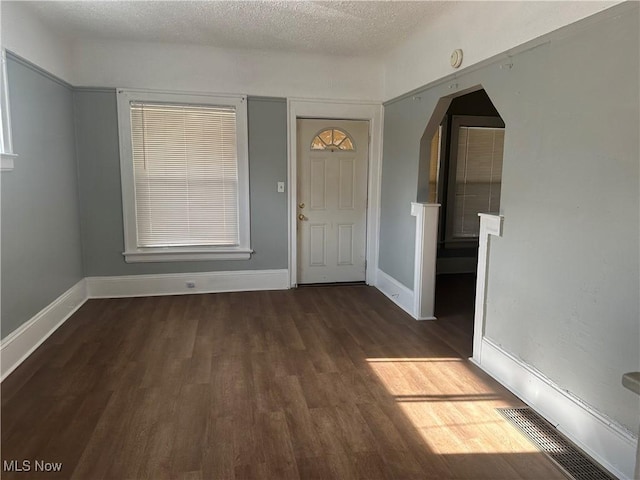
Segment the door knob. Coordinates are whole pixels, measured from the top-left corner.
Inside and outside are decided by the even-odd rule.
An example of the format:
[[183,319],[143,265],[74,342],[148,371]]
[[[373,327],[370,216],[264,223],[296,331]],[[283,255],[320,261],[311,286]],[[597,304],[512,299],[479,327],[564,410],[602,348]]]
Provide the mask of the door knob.
[[306,206],[305,205],[304,203],[299,203],[299,205],[298,205],[300,209],[302,209]]
[[303,214],[300,214],[299,213],[298,218],[300,221],[304,221],[306,218]]

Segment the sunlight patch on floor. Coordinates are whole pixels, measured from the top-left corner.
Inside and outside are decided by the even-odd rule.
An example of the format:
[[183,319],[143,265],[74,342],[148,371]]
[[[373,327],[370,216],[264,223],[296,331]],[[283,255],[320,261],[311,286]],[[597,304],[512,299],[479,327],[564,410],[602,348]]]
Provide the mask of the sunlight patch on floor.
[[468,367],[462,358],[369,358],[368,362],[371,370],[395,401],[397,406],[420,434],[423,440],[432,450],[441,454],[482,454],[535,453],[539,450],[525,439],[496,412],[494,408],[509,404],[501,395],[493,390]]

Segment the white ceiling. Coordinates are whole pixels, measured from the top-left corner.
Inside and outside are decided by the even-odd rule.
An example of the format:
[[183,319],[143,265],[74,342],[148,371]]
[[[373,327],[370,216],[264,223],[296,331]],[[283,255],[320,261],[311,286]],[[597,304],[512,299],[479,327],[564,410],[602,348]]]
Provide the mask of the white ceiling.
[[50,26],[74,41],[80,41],[99,38],[130,41],[184,43],[230,48],[304,52],[334,55],[376,55],[387,51],[401,42],[418,26],[440,14],[447,6],[447,1],[197,1],[37,1],[28,3],[31,9]]

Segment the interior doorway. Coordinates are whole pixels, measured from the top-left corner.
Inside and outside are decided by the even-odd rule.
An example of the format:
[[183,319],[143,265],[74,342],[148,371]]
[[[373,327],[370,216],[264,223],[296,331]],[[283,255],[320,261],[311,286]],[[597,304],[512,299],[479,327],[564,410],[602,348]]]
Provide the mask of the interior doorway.
[[452,99],[437,128],[429,140],[429,156],[428,183],[428,201],[441,204],[438,231],[438,241],[436,267],[435,317],[455,330],[460,341],[456,348],[464,355],[471,356],[473,349],[474,309],[480,226],[479,213],[499,214],[505,130],[504,121],[484,90],[480,89]]
[[369,159],[368,143],[369,121],[319,119],[297,119],[297,218],[298,284],[308,284],[349,282],[364,282],[366,278],[366,238],[368,165]]

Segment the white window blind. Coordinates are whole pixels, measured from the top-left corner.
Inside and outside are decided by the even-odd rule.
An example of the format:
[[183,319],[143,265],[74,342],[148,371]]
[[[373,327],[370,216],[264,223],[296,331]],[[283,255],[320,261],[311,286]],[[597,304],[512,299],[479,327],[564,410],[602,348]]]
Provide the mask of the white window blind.
[[477,237],[479,233],[479,222],[478,213],[491,213],[498,212],[500,199],[504,141],[504,128],[470,127],[459,127],[457,151],[453,233],[453,237]]
[[132,148],[135,194],[135,212],[138,247],[207,246],[239,246],[238,167],[236,128],[236,112],[234,107],[222,107],[135,102],[130,102]]

